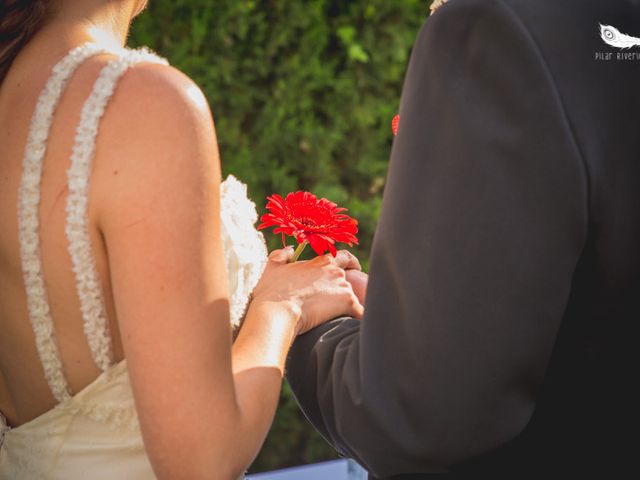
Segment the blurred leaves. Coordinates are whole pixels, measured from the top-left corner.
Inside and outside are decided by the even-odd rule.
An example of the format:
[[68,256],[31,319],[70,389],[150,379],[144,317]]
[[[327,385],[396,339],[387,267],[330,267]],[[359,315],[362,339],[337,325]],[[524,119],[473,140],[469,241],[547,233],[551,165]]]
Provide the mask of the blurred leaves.
[[[224,173],[234,174],[249,185],[249,192],[262,214],[267,195],[305,189],[343,205],[360,223],[360,246],[354,249],[366,269],[375,226],[379,213],[392,137],[390,123],[398,108],[403,77],[413,41],[426,15],[429,2],[420,0],[197,0],[152,0],[146,12],[135,21],[130,40],[131,46],[146,45],[168,58],[172,64],[192,77],[204,90],[214,114]],[[307,425],[285,384],[280,408],[265,447],[251,470],[256,471],[334,458],[336,453]],[[271,249],[281,246],[279,237],[267,234]]]

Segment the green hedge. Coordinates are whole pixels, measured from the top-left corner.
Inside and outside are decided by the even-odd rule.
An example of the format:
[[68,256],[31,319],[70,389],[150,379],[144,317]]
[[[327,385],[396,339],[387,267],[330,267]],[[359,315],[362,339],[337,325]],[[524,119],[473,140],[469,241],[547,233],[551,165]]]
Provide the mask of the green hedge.
[[[374,229],[379,212],[392,136],[390,122],[397,110],[402,81],[411,46],[428,10],[429,1],[411,0],[151,0],[148,10],[134,22],[130,44],[148,46],[167,57],[173,65],[187,73],[203,88],[213,110],[225,175],[231,172],[249,185],[249,192],[262,213],[266,195],[303,189],[328,198],[347,208],[360,222],[360,246],[354,249],[366,268]],[[258,471],[334,458],[336,453],[304,422],[285,384],[278,414],[264,448],[251,470]],[[270,248],[279,247],[279,239],[268,233]]]

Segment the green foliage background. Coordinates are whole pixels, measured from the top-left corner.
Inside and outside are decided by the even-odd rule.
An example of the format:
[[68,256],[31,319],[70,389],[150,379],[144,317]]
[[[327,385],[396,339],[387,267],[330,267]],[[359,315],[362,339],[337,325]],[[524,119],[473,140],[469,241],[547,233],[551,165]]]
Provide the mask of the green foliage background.
[[[133,46],[146,45],[168,58],[172,64],[192,77],[205,92],[214,114],[224,173],[232,173],[248,184],[249,193],[262,213],[266,195],[305,189],[345,206],[360,223],[360,246],[354,249],[366,269],[374,228],[379,212],[392,136],[390,122],[397,110],[403,77],[413,41],[428,12],[428,0],[151,0],[147,11],[135,21],[130,41]],[[335,458],[335,453],[305,421],[285,383],[278,413],[264,448],[250,470],[255,472]],[[267,234],[271,249],[279,247],[279,237]]]

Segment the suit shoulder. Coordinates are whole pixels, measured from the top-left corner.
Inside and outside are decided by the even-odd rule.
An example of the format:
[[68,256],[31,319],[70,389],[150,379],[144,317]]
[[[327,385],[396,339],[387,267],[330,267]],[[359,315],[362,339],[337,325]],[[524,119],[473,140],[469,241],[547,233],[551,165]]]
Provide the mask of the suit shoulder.
[[[578,0],[538,0],[534,2],[527,0],[436,0],[431,6],[435,6],[430,17],[430,23],[443,23],[456,20],[460,22],[466,20],[472,21],[489,16],[496,16],[514,21],[532,27],[542,24],[551,26],[560,22],[566,26],[570,26],[583,18],[587,18],[595,12],[624,8],[628,2],[624,0],[613,0],[602,5],[596,5]],[[559,35],[563,34],[562,30],[555,32]],[[553,29],[548,32],[554,34]],[[587,27],[592,29],[592,24]]]
[[528,43],[527,27],[520,19],[517,13],[503,0],[448,0],[433,11],[424,23],[415,43],[416,49],[420,52],[445,52],[449,56],[454,56],[461,60],[466,56],[480,54],[488,49],[497,49],[505,51],[511,48],[514,38],[524,39]]
[[[568,12],[574,14],[581,11],[594,9],[592,5],[580,0],[538,0],[534,3],[529,0],[436,0],[432,3],[431,10],[433,15],[448,11],[460,11],[464,10],[473,11],[490,11],[495,8],[506,8],[511,10],[515,13],[528,17],[533,16],[537,13],[555,13]],[[627,0],[612,0],[609,6],[623,6]]]
[[436,4],[436,8],[432,10],[423,27],[420,37],[436,35],[440,38],[445,38],[453,36],[465,36],[472,30],[490,23],[500,24],[517,22],[517,18],[509,4],[502,0],[448,0],[442,3]]

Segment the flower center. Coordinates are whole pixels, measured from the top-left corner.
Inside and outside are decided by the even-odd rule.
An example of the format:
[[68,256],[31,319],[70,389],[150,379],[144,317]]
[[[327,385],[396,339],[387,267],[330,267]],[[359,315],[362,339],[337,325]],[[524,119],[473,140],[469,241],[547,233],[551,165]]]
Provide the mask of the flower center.
[[[326,209],[320,208],[316,205],[301,204],[298,212],[292,212],[289,216],[289,220],[298,225],[302,230],[319,232],[328,230],[333,223],[333,219],[329,212],[326,211]],[[313,215],[309,215],[309,210],[314,210]]]

